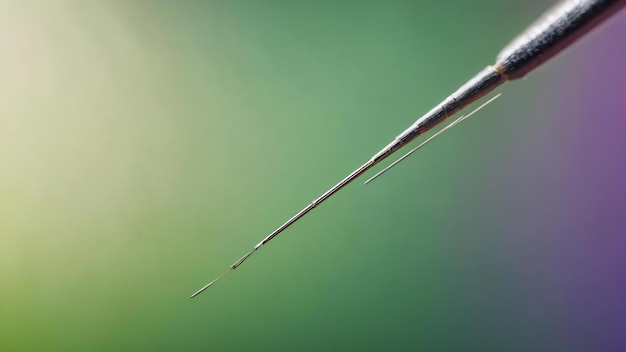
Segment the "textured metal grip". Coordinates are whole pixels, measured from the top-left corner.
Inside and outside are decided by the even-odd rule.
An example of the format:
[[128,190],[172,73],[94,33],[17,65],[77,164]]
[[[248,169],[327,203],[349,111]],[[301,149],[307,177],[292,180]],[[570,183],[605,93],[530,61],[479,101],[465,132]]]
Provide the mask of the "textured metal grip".
[[626,0],[566,0],[559,3],[540,18],[502,50],[497,58],[496,67],[506,79],[514,79],[522,77],[561,51],[575,40],[579,38],[626,5]]

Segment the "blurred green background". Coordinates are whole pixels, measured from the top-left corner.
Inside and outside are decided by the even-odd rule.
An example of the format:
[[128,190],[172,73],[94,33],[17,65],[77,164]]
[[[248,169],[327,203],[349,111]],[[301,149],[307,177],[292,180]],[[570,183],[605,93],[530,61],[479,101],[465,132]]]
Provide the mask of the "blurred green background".
[[[4,1],[0,4],[0,350],[5,351],[203,351],[557,350],[586,345],[567,341],[585,326],[555,327],[571,308],[564,307],[549,318],[542,315],[561,291],[546,292],[533,287],[536,257],[530,237],[542,248],[553,248],[543,235],[554,229],[541,184],[560,185],[559,172],[524,173],[550,165],[558,171],[558,154],[544,163],[531,158],[544,151],[535,146],[535,137],[547,145],[564,120],[556,118],[558,107],[577,96],[565,93],[561,81],[589,63],[590,39],[560,57],[527,80],[505,86],[502,98],[371,185],[352,184],[271,243],[237,271],[193,301],[188,296],[227,267],[282,222],[366,160],[422,114],[484,66],[493,62],[498,49],[550,5],[550,1],[219,1]],[[537,124],[548,130],[536,137]]]

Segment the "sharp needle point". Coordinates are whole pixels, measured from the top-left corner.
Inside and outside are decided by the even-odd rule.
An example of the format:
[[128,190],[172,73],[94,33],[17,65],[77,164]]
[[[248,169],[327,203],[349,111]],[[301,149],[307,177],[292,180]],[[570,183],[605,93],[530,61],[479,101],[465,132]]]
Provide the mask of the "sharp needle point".
[[488,100],[466,115],[461,116],[446,126],[417,146],[389,165],[374,175],[364,182],[365,185],[369,183],[383,174],[416,151],[420,149],[427,144],[447,130],[455,126],[459,123],[465,120],[473,115],[484,107],[492,102],[499,97],[503,93],[499,93]]
[[204,291],[211,286],[216,282],[231,272],[239,266],[255,252],[258,247],[254,247],[256,248],[247,253],[233,264],[229,267],[229,269],[198,290],[191,295],[190,298],[194,298],[195,297]]
[[216,282],[234,270],[233,268],[229,268],[229,269],[220,275],[191,295],[190,298],[194,298],[195,297],[206,290],[208,288]]

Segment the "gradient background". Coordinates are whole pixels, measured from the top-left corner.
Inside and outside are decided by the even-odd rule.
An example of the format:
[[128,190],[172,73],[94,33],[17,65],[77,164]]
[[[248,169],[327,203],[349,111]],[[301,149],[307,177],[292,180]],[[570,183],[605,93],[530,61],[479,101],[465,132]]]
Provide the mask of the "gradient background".
[[278,225],[362,163],[427,110],[493,59],[498,49],[550,5],[552,1],[315,1],[89,1],[0,1],[0,349],[4,351],[203,351],[391,351],[395,350],[458,351],[625,351],[626,339],[626,13],[621,14],[525,80],[503,86],[503,96],[471,120],[454,129],[371,185],[353,184],[272,242],[232,275],[195,300],[188,295],[221,272]]

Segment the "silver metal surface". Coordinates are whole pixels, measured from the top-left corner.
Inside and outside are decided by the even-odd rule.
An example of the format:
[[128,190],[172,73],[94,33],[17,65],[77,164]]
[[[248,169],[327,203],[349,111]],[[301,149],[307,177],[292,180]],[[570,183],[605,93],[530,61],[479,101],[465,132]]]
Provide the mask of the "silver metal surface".
[[626,5],[626,0],[566,0],[558,3],[544,14],[513,40],[498,54],[495,66],[507,80],[515,79],[523,77],[540,65],[550,59],[594,28]]

